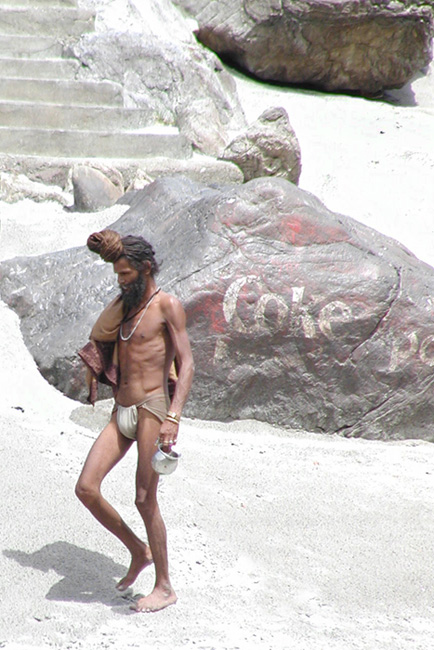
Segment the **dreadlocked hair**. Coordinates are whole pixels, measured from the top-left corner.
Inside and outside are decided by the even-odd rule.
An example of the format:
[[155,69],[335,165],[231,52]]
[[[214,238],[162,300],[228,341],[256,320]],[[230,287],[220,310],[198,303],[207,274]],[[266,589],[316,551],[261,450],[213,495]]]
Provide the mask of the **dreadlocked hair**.
[[150,269],[152,277],[159,272],[159,266],[155,258],[155,252],[151,244],[142,237],[129,235],[122,238],[119,233],[109,229],[105,229],[101,231],[91,234],[87,241],[87,245],[90,250],[99,254],[104,261],[114,263],[124,256],[128,261],[132,267],[138,270],[142,270],[145,262],[149,261],[151,266]]
[[151,244],[142,237],[129,235],[122,238],[121,241],[123,249],[123,254],[126,258],[132,267],[138,270],[142,269],[145,262],[149,261],[151,266],[150,270],[152,276],[156,275],[159,271],[159,266],[155,258],[155,252]]
[[100,255],[105,262],[116,262],[124,253],[123,247],[120,235],[116,232],[106,228],[105,230],[91,234],[87,241],[87,245],[90,250]]

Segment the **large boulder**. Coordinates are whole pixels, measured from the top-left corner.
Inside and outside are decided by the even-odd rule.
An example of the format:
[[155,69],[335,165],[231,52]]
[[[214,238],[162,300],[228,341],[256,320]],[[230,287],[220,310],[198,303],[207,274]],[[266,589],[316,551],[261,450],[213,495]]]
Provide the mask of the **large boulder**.
[[217,3],[206,0],[173,0],[176,4],[198,21],[197,35],[200,41],[212,50],[261,79],[288,83],[307,84],[329,91],[355,91],[369,96],[385,89],[401,87],[431,60],[431,43],[433,32],[432,3],[415,0],[408,2],[365,0],[305,0],[299,3],[288,0],[223,0]]
[[81,61],[80,77],[87,79],[108,79],[122,85],[125,107],[143,109],[148,124],[165,124],[177,126],[199,152],[214,156],[219,155],[232,138],[233,133],[246,126],[245,118],[237,93],[235,82],[215,55],[194,40],[179,11],[167,0],[119,0],[116,14],[100,0],[93,2],[87,0],[88,6],[93,6],[97,13],[97,30],[68,45],[65,52]]
[[[140,233],[152,241],[163,264],[158,283],[178,296],[185,305],[196,364],[196,377],[186,413],[196,417],[214,419],[251,418],[312,431],[385,439],[414,438],[434,440],[433,409],[434,324],[433,319],[434,269],[421,262],[398,243],[349,218],[331,213],[317,198],[278,178],[258,178],[245,184],[221,187],[201,185],[182,178],[167,178],[153,182],[134,196],[130,207],[112,227],[123,234]],[[44,376],[70,396],[84,398],[83,370],[75,352],[86,342],[91,326],[102,307],[118,292],[112,268],[84,247],[31,259],[17,259],[1,264],[1,291],[3,300],[20,314],[24,337]]]

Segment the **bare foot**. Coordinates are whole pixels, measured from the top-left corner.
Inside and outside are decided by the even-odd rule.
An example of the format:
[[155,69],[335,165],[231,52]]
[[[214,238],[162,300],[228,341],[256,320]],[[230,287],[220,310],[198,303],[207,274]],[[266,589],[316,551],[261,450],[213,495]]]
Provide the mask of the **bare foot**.
[[159,611],[177,602],[177,596],[171,587],[165,588],[158,588],[156,587],[151,594],[138,600],[135,605],[131,605],[130,609],[140,612],[145,612],[147,613]]
[[149,546],[143,543],[143,545],[137,553],[132,554],[132,558],[129,570],[125,577],[119,581],[116,587],[119,591],[125,591],[128,587],[132,585],[142,570],[153,562],[152,555]]

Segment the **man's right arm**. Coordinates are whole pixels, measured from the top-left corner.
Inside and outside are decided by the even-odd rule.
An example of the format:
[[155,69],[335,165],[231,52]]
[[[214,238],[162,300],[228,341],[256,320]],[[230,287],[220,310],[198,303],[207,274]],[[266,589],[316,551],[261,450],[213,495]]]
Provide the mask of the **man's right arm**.
[[194,363],[190,343],[186,329],[186,319],[185,312],[180,302],[172,296],[168,296],[162,306],[167,328],[173,344],[178,367],[178,379],[176,385],[175,393],[173,397],[170,410],[175,412],[180,415],[184,406],[191,388],[194,372]]
[[[162,311],[171,340],[173,344],[178,367],[178,377],[174,394],[171,403],[169,411],[175,414],[179,420],[190,390],[194,374],[194,363],[191,348],[186,329],[186,319],[185,312],[180,302],[172,296],[166,295],[162,301]],[[160,431],[160,442],[169,446],[171,441],[176,442],[178,429],[178,425],[174,422],[166,420],[163,424]]]

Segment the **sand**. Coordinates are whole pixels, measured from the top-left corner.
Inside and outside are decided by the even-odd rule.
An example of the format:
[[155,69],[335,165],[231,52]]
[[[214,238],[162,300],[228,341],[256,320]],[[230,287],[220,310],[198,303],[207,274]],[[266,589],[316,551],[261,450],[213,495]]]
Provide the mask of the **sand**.
[[[224,424],[183,419],[178,450],[183,454],[176,472],[161,481],[160,502],[168,529],[171,576],[180,601],[159,614],[134,614],[128,607],[139,594],[147,594],[153,585],[153,568],[146,569],[131,590],[122,596],[113,587],[128,568],[129,558],[122,546],[96,523],[74,496],[74,485],[88,450],[110,413],[110,401],[99,403],[95,410],[64,397],[42,379],[22,340],[17,316],[0,302],[0,322],[2,330],[0,383],[1,455],[0,647],[8,650],[83,649],[229,650],[258,648],[262,650],[430,650],[434,643],[434,569],[431,555],[434,542],[434,476],[432,444],[415,441],[392,443],[354,440],[281,429],[251,421]],[[401,241],[428,263],[433,263],[433,82],[431,74],[396,95],[401,104],[412,88],[420,105],[406,106],[264,86],[236,77],[246,110],[254,120],[263,105],[285,105],[299,137],[303,154],[302,187],[316,193],[329,207],[368,223]],[[93,215],[65,214],[57,204],[25,201],[12,205],[0,204],[1,233],[0,258],[37,254],[83,244],[89,232],[109,224],[119,216],[119,207]],[[108,477],[104,493],[136,531],[144,530],[134,504],[135,449]]]

